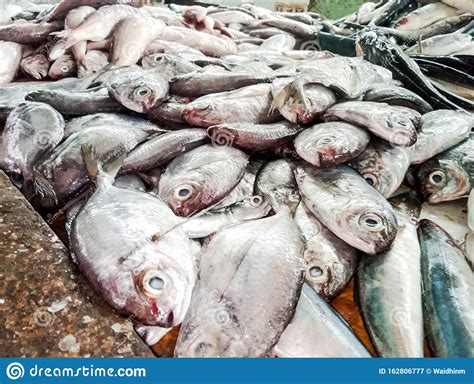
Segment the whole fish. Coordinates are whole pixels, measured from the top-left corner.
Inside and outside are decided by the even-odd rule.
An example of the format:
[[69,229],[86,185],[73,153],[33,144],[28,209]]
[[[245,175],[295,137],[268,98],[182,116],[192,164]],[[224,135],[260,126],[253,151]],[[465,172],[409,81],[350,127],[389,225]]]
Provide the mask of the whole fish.
[[441,2],[429,4],[419,8],[398,20],[395,25],[394,28],[402,31],[418,29],[425,27],[443,19],[458,14],[459,10]]
[[[301,91],[302,100],[296,95],[285,95],[284,92],[286,86],[292,83],[292,78],[287,78],[283,79],[276,79],[272,84],[272,93],[274,100],[272,104],[282,115],[286,119],[294,123],[305,125],[310,124],[323,114],[325,110],[336,103],[337,99],[335,94],[331,89],[319,84],[308,84],[304,85]],[[306,103],[302,102],[306,99]]]
[[148,45],[161,34],[166,25],[160,20],[140,14],[134,14],[123,19],[117,26],[114,31],[114,40],[110,64],[116,67],[133,65],[137,63],[143,55]]
[[294,211],[300,202],[300,198],[298,188],[294,174],[295,165],[287,159],[280,159],[269,162],[263,166],[257,176],[255,184],[255,192],[265,198],[272,206],[274,210],[278,210],[282,206],[289,206]]
[[19,68],[22,57],[23,48],[20,44],[12,42],[6,41],[0,41],[0,85],[7,84],[11,82],[14,78]]
[[49,77],[53,79],[53,80],[57,80],[62,78],[75,76],[77,73],[77,64],[74,56],[70,55],[63,55],[58,58],[51,66],[48,73]]
[[415,93],[402,87],[388,84],[377,84],[372,87],[364,94],[363,99],[365,101],[369,101],[381,103],[386,103],[390,105],[406,107],[414,110],[422,114],[432,111],[434,109],[426,101]]
[[13,23],[4,26],[0,26],[0,40],[5,41],[23,44],[39,44],[44,42],[52,32],[56,32],[62,29],[64,25],[62,22],[42,23],[38,23],[19,20]]
[[190,128],[165,133],[149,140],[143,143],[130,152],[124,160],[120,172],[127,173],[143,171],[163,165],[185,152],[197,147],[208,142],[206,131],[202,129]]
[[21,60],[20,67],[22,72],[36,80],[40,80],[46,78],[48,74],[51,64],[46,56],[46,46],[40,46],[37,50],[30,55]]
[[436,156],[421,164],[416,170],[416,179],[417,177],[420,193],[431,203],[436,203],[458,199],[467,196],[471,190],[474,182],[474,135],[471,134],[469,138],[456,146]]
[[[163,202],[153,195],[112,186],[114,178],[98,168],[97,189],[73,221],[70,233],[71,245],[77,260],[78,266],[99,295],[114,308],[146,325],[154,325],[167,328],[180,324],[187,310],[196,275],[190,241],[178,224],[179,220]],[[89,170],[96,172],[90,158],[86,155],[85,159]]]
[[372,357],[350,327],[332,307],[327,303],[308,285],[304,283],[294,316],[280,337],[279,342],[272,348],[272,355],[283,358],[319,358],[323,357],[334,358],[338,357],[351,358],[359,357],[364,358]]
[[308,25],[295,20],[291,20],[287,18],[273,18],[269,19],[260,21],[261,24],[277,28],[282,31],[290,33],[302,39],[309,40],[315,39],[320,28],[316,26]]
[[432,353],[437,357],[474,357],[474,332],[472,326],[474,320],[472,311],[474,294],[474,287],[472,277],[473,271],[467,260],[466,255],[458,246],[455,240],[439,226],[428,220],[424,219],[419,222],[418,234],[421,250],[421,271],[423,286],[423,309],[425,329],[429,330],[426,335]]
[[367,257],[361,261],[357,274],[357,294],[362,315],[368,331],[379,356],[384,357],[423,357],[423,341],[424,337],[423,328],[422,301],[420,274],[420,248],[418,241],[416,227],[408,217],[398,213],[397,218],[399,229],[391,248],[376,257]]
[[125,107],[133,111],[141,113],[146,113],[160,105],[168,94],[169,86],[165,78],[155,71],[150,71],[142,70],[134,73],[129,77],[123,80],[119,78],[118,79],[112,78],[112,81],[108,85],[109,92],[117,101]]
[[159,195],[172,209],[179,216],[190,216],[218,202],[228,194],[237,184],[243,176],[248,160],[248,156],[238,149],[231,147],[207,145],[202,145],[172,160],[159,182]]
[[241,88],[236,90],[203,96],[193,101],[187,105],[183,112],[183,116],[189,124],[200,127],[207,127],[214,125],[225,123],[248,123],[261,124],[272,123],[280,120],[279,113],[270,111],[272,98],[271,95],[271,84],[258,84]]
[[219,144],[225,142],[231,145],[244,149],[260,151],[267,150],[275,148],[284,143],[289,141],[300,132],[302,131],[302,128],[289,122],[282,121],[277,123],[269,124],[233,123],[222,124],[210,126],[207,130],[207,134],[212,141]]
[[87,128],[103,126],[114,127],[124,127],[124,128],[132,126],[139,129],[148,130],[154,133],[165,133],[166,131],[155,124],[145,119],[138,117],[125,114],[115,113],[96,113],[74,118],[68,121],[65,128],[64,137],[66,138],[77,132]]
[[474,119],[468,114],[462,112],[446,110],[436,110],[428,113],[422,116],[420,129],[418,133],[418,139],[414,146],[413,153],[411,157],[411,162],[415,164],[421,163],[447,150],[463,141],[469,137],[471,130],[474,126]]
[[295,149],[299,156],[314,166],[323,168],[347,162],[361,154],[367,146],[370,140],[370,136],[367,131],[354,125],[343,122],[330,122],[326,123],[317,124],[303,131],[295,138],[294,143]]
[[410,165],[410,161],[413,151],[413,147],[408,148],[395,146],[385,143],[379,140],[374,140],[368,146],[359,156],[351,160],[349,165],[359,173],[370,185],[388,199],[399,188],[403,181]]
[[281,52],[291,50],[295,48],[296,42],[295,38],[288,34],[282,34],[276,35],[271,37],[267,39],[260,45],[259,49],[264,51],[269,50],[273,50]]
[[314,216],[301,201],[296,210],[294,218],[301,232],[305,246],[304,258],[306,266],[305,275],[305,282],[316,291],[320,297],[328,301],[338,295],[345,287],[355,272],[358,262],[358,257],[357,250],[344,242],[335,235],[318,220]]
[[417,128],[420,123],[421,115],[415,111],[405,107],[393,106],[383,103],[352,101],[337,104],[329,108],[325,113],[323,117],[326,121],[340,120],[366,128],[373,134],[395,145],[408,147],[414,145],[417,139]]
[[106,162],[128,152],[154,132],[147,128],[136,127],[132,125],[123,127],[106,125],[107,126],[90,127],[73,134],[35,165],[35,173],[36,181],[44,195],[42,202],[46,207],[69,199],[90,181],[90,176],[86,169],[81,148],[93,146],[97,159]]
[[34,182],[33,167],[40,158],[55,148],[58,143],[62,140],[64,132],[64,119],[60,114],[48,105],[42,103],[23,101],[16,108],[12,110],[7,119],[0,140],[0,167],[15,172],[21,173],[23,177],[25,187],[31,187],[31,185],[26,185]]
[[263,83],[269,83],[273,80],[273,76],[265,74],[263,75],[255,75],[251,73],[235,72],[231,72],[227,71],[221,67],[209,66],[196,71],[174,77],[170,79],[170,92],[177,95],[192,97],[197,97],[209,94],[235,90],[247,86]]
[[190,73],[196,71],[201,68],[197,65],[186,60],[176,55],[170,54],[156,53],[143,57],[143,58],[141,63],[144,69],[155,69],[158,71],[168,80],[173,77]]
[[364,179],[348,166],[340,165],[325,169],[317,169],[309,165],[302,164],[296,168],[295,175],[302,198],[309,210],[327,227],[335,234],[350,245],[370,255],[377,254],[389,249],[396,235],[398,227],[395,214],[390,205],[382,195],[366,183]]
[[189,238],[204,238],[223,229],[246,221],[258,219],[267,215],[271,209],[270,204],[265,201],[261,196],[255,195],[235,203],[231,205],[220,208],[214,208],[201,215],[189,219],[182,224],[182,228]]
[[254,357],[265,356],[278,341],[281,334],[293,315],[302,286],[303,248],[298,229],[288,210],[284,210],[271,217],[243,223],[218,232],[209,243],[201,257],[199,277],[193,295],[191,305],[181,328],[175,352],[176,357]]
[[98,50],[89,50],[85,55],[81,63],[78,68],[78,78],[84,78],[94,74],[98,72],[108,65],[109,61],[108,54],[102,51]]
[[25,97],[26,100],[42,102],[50,105],[59,112],[66,115],[83,115],[102,112],[117,112],[121,109],[121,105],[114,98],[110,97],[107,91],[107,87],[101,86],[92,89],[70,92],[66,90],[59,89],[55,90],[47,89],[43,89],[28,93]]

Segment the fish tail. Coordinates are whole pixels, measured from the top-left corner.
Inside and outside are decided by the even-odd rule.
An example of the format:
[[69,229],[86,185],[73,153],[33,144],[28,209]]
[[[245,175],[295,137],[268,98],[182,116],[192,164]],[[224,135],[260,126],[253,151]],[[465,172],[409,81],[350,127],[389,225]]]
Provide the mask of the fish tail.
[[89,144],[90,145],[83,145],[81,148],[83,159],[87,171],[91,179],[98,185],[104,182],[108,184],[113,184],[114,180],[122,165],[125,154],[121,150],[119,156],[115,158],[106,164],[102,164],[97,155],[94,146]]
[[294,91],[292,85],[293,84],[286,84],[278,94],[274,97],[270,107],[270,112],[274,112],[274,111],[279,109],[284,106],[284,105]]
[[35,194],[39,195],[43,204],[46,206],[54,206],[58,204],[58,200],[55,192],[50,182],[40,171],[34,170],[33,172],[32,181],[33,187]]

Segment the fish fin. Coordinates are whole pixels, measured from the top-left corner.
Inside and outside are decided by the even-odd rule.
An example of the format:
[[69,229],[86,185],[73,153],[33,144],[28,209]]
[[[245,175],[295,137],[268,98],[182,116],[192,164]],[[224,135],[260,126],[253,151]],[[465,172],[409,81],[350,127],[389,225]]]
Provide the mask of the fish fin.
[[58,200],[56,194],[52,185],[50,182],[43,174],[36,170],[33,170],[33,186],[35,193],[41,197],[41,201],[45,203],[46,206],[54,206],[58,204]]
[[81,149],[84,163],[91,180],[98,184],[103,180],[107,180],[111,185],[113,182],[122,165],[125,155],[122,151],[120,155],[107,163],[108,164],[103,164],[98,158],[96,154],[95,147],[90,144],[81,146]]
[[292,84],[286,84],[281,90],[278,94],[274,97],[270,107],[270,113],[274,112],[274,111],[279,109],[284,106],[285,103],[294,92],[294,90]]

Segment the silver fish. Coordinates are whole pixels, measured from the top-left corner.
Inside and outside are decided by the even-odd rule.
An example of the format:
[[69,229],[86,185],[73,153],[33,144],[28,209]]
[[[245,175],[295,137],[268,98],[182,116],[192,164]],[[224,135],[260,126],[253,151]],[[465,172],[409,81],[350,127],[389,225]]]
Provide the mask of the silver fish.
[[302,198],[309,210],[326,226],[335,234],[350,245],[366,253],[373,255],[387,250],[391,245],[396,235],[398,227],[395,213],[384,197],[366,183],[364,179],[348,166],[340,165],[325,169],[317,169],[309,165],[301,165],[296,168],[295,175]]
[[190,216],[218,202],[228,194],[237,184],[243,176],[248,160],[248,156],[238,149],[231,147],[204,145],[183,154],[171,161],[159,182],[159,195],[172,209],[178,216]]
[[294,143],[295,149],[299,156],[314,166],[323,168],[347,162],[362,153],[369,143],[370,136],[365,130],[354,125],[342,122],[331,122],[325,123],[317,124],[303,131],[295,138]]
[[265,356],[277,342],[285,327],[293,315],[302,285],[302,257],[303,247],[297,226],[292,220],[288,211],[283,211],[274,216],[237,225],[218,232],[208,245],[201,258],[199,278],[193,293],[192,303],[181,328],[175,352],[176,357],[254,357]]
[[49,69],[48,76],[53,79],[56,80],[63,78],[75,76],[77,72],[77,64],[75,58],[71,55],[62,55],[53,63]]
[[264,50],[286,51],[294,49],[295,45],[296,45],[296,41],[294,37],[288,34],[282,34],[276,35],[271,37],[267,39],[261,44],[259,49]]
[[305,284],[302,289],[301,295],[294,316],[280,337],[279,341],[272,350],[272,355],[283,358],[319,358],[323,357],[334,358],[338,357],[351,358],[359,357],[364,358],[372,357],[350,327],[329,304],[319,297],[314,290]]
[[391,249],[375,257],[367,257],[361,260],[360,267],[357,272],[357,293],[363,318],[375,347],[381,357],[423,357],[423,323],[420,273],[420,249],[417,236],[416,227],[410,219],[402,214],[397,214],[399,229]]
[[420,123],[421,115],[417,112],[408,108],[390,105],[383,103],[352,101],[337,104],[326,111],[323,117],[326,121],[340,120],[360,126],[365,128],[375,135],[384,139],[390,143],[395,145],[408,147],[414,145],[417,139],[417,128]]

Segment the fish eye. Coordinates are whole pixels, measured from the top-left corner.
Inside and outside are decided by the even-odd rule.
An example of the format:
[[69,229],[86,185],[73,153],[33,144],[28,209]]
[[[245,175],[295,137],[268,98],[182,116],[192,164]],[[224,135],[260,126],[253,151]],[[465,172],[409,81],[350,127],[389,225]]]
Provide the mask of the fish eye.
[[164,58],[161,56],[155,56],[154,60],[155,62],[159,62]]
[[323,269],[321,267],[317,266],[314,266],[309,269],[309,275],[314,278],[319,277],[321,277],[324,273]]
[[176,189],[175,193],[176,197],[180,200],[185,200],[192,196],[194,189],[192,186],[188,185],[183,185]]
[[143,276],[142,283],[143,289],[145,294],[156,295],[161,293],[165,287],[165,281],[162,276],[161,276],[155,271],[149,271]]
[[370,231],[374,232],[379,231],[383,228],[384,224],[384,219],[378,215],[376,214],[371,213],[367,213],[367,214],[362,215],[359,220],[360,225],[367,230]]
[[261,196],[257,195],[252,197],[251,197],[250,201],[250,205],[253,207],[257,208],[258,207],[263,203],[263,198]]
[[162,290],[164,286],[164,280],[156,276],[153,276],[148,282],[148,284],[152,289],[157,290]]
[[366,174],[363,176],[367,183],[373,187],[377,186],[378,185],[378,181],[376,176],[372,174]]
[[429,181],[434,185],[444,185],[446,180],[446,175],[444,172],[440,171],[433,171],[429,176]]
[[61,68],[61,72],[65,73],[69,71],[69,67],[67,66],[62,66]]
[[147,87],[141,87],[137,89],[136,94],[141,97],[145,97],[149,95],[151,92],[151,90]]

